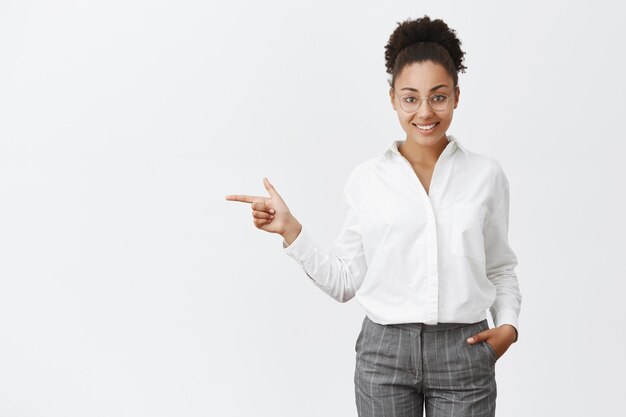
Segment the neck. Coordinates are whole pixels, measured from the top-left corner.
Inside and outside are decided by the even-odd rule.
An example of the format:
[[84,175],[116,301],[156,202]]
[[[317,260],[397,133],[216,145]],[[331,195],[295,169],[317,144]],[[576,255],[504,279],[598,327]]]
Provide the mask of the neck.
[[447,136],[443,136],[435,145],[429,146],[425,146],[421,145],[415,141],[407,139],[398,146],[400,152],[411,164],[415,164],[427,166],[434,166],[442,152],[447,146],[449,142]]

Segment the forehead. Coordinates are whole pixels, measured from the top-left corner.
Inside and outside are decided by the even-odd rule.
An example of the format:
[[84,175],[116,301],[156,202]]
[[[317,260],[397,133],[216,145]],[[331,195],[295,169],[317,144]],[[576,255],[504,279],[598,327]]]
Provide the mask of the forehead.
[[421,93],[428,93],[434,87],[443,84],[449,87],[438,89],[438,91],[447,90],[451,90],[453,85],[453,80],[444,67],[440,64],[435,63],[431,61],[426,61],[418,63],[413,63],[404,67],[401,72],[396,78],[395,83],[395,88],[398,92],[402,91],[406,92],[415,91],[404,88],[416,89]]

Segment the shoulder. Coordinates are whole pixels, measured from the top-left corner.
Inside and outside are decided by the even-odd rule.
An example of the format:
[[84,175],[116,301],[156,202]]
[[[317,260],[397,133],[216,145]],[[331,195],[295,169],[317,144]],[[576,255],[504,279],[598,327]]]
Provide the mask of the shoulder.
[[464,150],[464,156],[472,167],[494,181],[495,185],[504,186],[508,186],[508,180],[505,172],[500,162],[496,158],[475,152]]
[[345,190],[349,191],[350,190],[367,180],[371,175],[379,170],[381,165],[386,157],[386,152],[379,152],[356,164],[349,173],[346,183]]

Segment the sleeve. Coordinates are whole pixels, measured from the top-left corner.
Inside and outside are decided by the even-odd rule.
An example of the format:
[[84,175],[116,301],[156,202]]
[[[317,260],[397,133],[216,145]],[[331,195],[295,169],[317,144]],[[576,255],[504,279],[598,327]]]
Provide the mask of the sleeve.
[[296,260],[313,283],[328,295],[339,302],[346,302],[353,298],[356,292],[361,285],[367,271],[367,267],[362,239],[361,223],[352,199],[344,187],[345,216],[341,231],[329,249],[320,246],[312,239],[304,225],[295,240],[289,245],[283,240],[283,249],[286,254]]
[[484,227],[486,266],[487,277],[496,287],[496,298],[490,309],[496,327],[506,324],[510,324],[515,328],[516,334],[515,343],[518,339],[518,319],[521,308],[522,298],[517,277],[514,270],[518,262],[515,254],[508,243],[509,209],[509,184],[505,174],[500,168],[498,185],[496,187],[495,202],[493,211],[486,220]]

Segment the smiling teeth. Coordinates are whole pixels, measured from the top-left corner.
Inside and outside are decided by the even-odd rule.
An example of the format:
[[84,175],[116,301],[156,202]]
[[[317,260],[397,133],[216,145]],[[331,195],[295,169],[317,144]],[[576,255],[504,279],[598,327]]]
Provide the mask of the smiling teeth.
[[435,122],[434,124],[427,126],[421,127],[423,126],[416,125],[419,129],[424,130],[428,130],[432,128],[437,124]]

